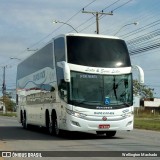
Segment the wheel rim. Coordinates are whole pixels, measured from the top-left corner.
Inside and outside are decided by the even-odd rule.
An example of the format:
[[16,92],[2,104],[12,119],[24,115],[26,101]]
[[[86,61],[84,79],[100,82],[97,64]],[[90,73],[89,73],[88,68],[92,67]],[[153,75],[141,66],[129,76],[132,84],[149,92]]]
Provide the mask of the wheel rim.
[[57,135],[59,135],[59,129],[57,123],[57,119],[56,119],[54,124],[56,124],[54,126],[56,136]]
[[53,132],[53,127],[52,122],[49,122],[49,133],[52,134]]
[[23,128],[27,128],[27,124],[25,116],[23,119]]

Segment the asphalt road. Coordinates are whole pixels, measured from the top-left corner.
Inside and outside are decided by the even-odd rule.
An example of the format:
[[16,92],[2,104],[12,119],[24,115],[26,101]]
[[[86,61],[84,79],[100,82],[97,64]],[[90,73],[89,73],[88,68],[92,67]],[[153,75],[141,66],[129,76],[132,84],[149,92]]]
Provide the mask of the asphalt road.
[[[160,157],[131,157],[116,157],[117,151],[121,151],[123,153],[129,154],[134,152],[138,154],[137,151],[149,153],[152,151],[156,153],[160,150],[160,132],[134,129],[133,131],[129,132],[122,131],[118,132],[114,138],[107,138],[104,136],[97,136],[96,134],[76,133],[68,133],[60,137],[56,137],[48,135],[44,129],[37,128],[33,128],[29,130],[24,130],[21,126],[17,121],[15,117],[0,117],[0,151],[41,151],[70,151],[66,153],[72,154],[77,153],[72,151],[82,151],[78,154],[82,154],[82,157],[60,157],[26,158],[0,158],[0,160],[7,160],[12,159],[16,160],[25,159],[29,160],[36,159],[43,159],[47,160],[54,159],[54,160],[59,159],[77,159],[75,160],[82,159],[94,159],[92,160],[98,159],[102,159],[106,160],[108,159],[112,160],[119,159],[142,159],[147,160],[145,159],[153,160],[160,159]],[[96,154],[102,154],[98,151],[114,151],[107,154],[113,154],[113,157],[85,157],[83,151],[90,151],[86,153],[95,155]],[[65,156],[65,152],[59,153],[57,152],[59,156]]]

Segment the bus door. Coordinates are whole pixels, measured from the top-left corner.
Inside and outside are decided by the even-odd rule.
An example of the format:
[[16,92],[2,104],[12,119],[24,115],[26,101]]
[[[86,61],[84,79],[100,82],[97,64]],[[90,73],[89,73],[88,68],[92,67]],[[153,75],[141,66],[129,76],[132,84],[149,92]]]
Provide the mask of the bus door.
[[60,103],[60,112],[61,116],[60,114],[61,120],[61,127],[65,128],[66,124],[66,107],[67,103],[68,99],[67,101],[68,97],[67,84],[64,80],[63,80],[60,87],[59,88]]

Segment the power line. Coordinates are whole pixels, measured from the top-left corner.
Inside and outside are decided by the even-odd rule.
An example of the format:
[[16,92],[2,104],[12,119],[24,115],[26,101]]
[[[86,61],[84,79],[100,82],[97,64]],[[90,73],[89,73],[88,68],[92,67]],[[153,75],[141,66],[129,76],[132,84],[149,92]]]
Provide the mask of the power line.
[[[88,19],[84,22],[75,28],[77,29],[81,26],[87,23],[95,17],[96,16],[92,16],[92,17]],[[103,12],[103,11],[117,3],[117,2],[121,0],[118,0],[112,3],[113,4],[107,5],[104,9],[103,8],[101,12]],[[92,22],[92,24],[90,24],[86,27],[80,30],[80,32],[84,31],[85,30],[97,22]],[[102,17],[103,17],[103,16],[102,15]]]
[[160,19],[158,20],[157,20],[142,27],[130,32],[123,35],[120,37],[126,38],[130,36],[134,35],[145,30],[153,27],[159,24],[160,24]]
[[[156,30],[155,30],[146,34],[147,35],[137,37],[129,41],[129,43],[127,40],[127,46],[128,44],[129,51],[131,55],[137,54],[148,51],[159,48],[160,46],[160,39],[159,34],[160,36],[160,30],[158,29]],[[156,38],[157,37],[159,38]]]
[[150,39],[155,38],[155,37],[160,35],[160,29],[158,29],[153,31],[152,31],[146,34],[144,34],[142,35],[127,41],[128,46],[129,45],[138,44],[145,41]]
[[[146,8],[144,4],[142,7],[144,7],[140,9],[144,11],[139,13],[138,14],[138,18],[137,16],[130,18],[130,17],[126,19],[126,22],[122,24],[120,24],[121,20],[120,22],[119,20],[119,25],[116,25],[118,29],[115,29],[114,30],[109,32],[110,34],[111,35],[112,35],[122,26],[128,23],[136,21],[141,23],[139,24],[144,24],[144,22],[148,22],[151,18],[153,21],[156,17],[157,19],[157,14],[156,16],[154,15],[153,17],[153,12],[154,14],[155,10],[159,9],[159,7],[160,1],[156,2],[158,3],[151,4],[153,5],[148,7],[150,8]],[[127,32],[125,31],[131,28],[126,28],[122,31],[125,33]],[[115,28],[115,21],[114,24],[113,24],[110,26],[114,25],[114,28]],[[101,32],[103,33],[107,31],[108,30]],[[147,9],[147,13],[146,15],[146,11]],[[124,35],[119,35],[122,36]],[[123,20],[122,22],[124,22]]]
[[[28,48],[32,48],[40,43],[46,39],[54,33],[58,31],[64,24],[61,25],[61,26],[56,29],[55,29],[47,35],[45,36],[35,43],[29,46]],[[77,12],[66,21],[65,23],[69,22],[69,21],[79,14],[82,10],[81,8],[78,12]],[[84,8],[88,7],[89,6],[92,4],[96,1],[98,0],[94,0],[88,3],[88,4],[83,7]],[[17,57],[22,54],[26,52],[27,50],[26,48],[25,50],[21,52],[18,54],[17,54],[16,58]]]
[[[126,2],[121,5],[110,11],[112,13],[116,10],[126,5],[133,0],[130,0]],[[106,9],[120,1],[121,0],[118,0],[116,1],[107,7],[105,7],[102,11]],[[102,16],[101,15],[100,20],[104,18],[104,16]],[[104,33],[104,32],[105,31],[101,32]]]
[[122,0],[118,0],[114,2],[108,6],[101,10],[103,11],[107,9],[115,4],[120,1]]
[[156,44],[160,42],[160,36],[159,38],[152,40],[153,39],[145,41],[134,45],[129,46],[131,45],[128,46],[129,50],[133,50],[144,47],[150,46],[154,44]]
[[160,43],[155,43],[157,44],[151,44],[153,45],[146,46],[142,48],[134,49],[136,50],[129,51],[130,55],[134,55],[137,54],[148,51],[159,48],[160,47]]
[[112,12],[108,13],[102,12],[96,12],[88,11],[84,11],[84,8],[82,12],[82,13],[93,14],[96,18],[96,33],[99,34],[99,16],[106,15],[113,15],[113,13]]
[[[98,12],[102,12],[108,8],[112,6],[121,0],[118,0],[112,3],[113,4],[108,5],[103,9],[100,11]],[[111,14],[113,11],[114,10],[116,10],[120,8],[121,7],[122,7],[131,1],[133,0],[130,0],[124,3],[122,4],[124,5],[121,5],[114,9],[110,11]],[[97,22],[94,22],[90,24],[86,27],[85,27],[79,31],[81,32],[85,30]],[[84,22],[83,21],[83,26],[86,22],[87,23],[95,17],[93,15],[92,17],[88,19]],[[103,15],[98,19],[100,20],[106,16],[104,16]],[[82,24],[78,26],[77,25],[76,29],[80,27],[81,25],[82,27]]]
[[124,6],[133,0],[130,0],[128,1],[123,4],[112,10],[113,12],[118,9]]

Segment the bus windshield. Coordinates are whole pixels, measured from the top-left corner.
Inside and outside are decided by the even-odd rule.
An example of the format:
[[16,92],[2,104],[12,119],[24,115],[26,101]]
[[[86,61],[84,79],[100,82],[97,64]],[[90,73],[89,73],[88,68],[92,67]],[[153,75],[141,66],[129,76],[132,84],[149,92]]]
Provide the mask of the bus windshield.
[[117,75],[106,75],[90,74],[71,71],[71,78],[70,91],[69,102],[73,105],[94,109],[109,109],[115,109],[119,108],[128,107],[132,105],[132,99],[133,101],[132,92],[132,79],[131,74]]
[[92,37],[69,36],[67,36],[67,37],[67,53],[68,63],[76,64],[81,65],[95,67],[111,68],[126,67],[130,67],[131,65],[130,59],[129,55],[128,50],[124,41],[119,39],[104,38]]

